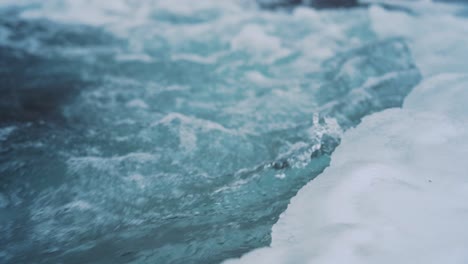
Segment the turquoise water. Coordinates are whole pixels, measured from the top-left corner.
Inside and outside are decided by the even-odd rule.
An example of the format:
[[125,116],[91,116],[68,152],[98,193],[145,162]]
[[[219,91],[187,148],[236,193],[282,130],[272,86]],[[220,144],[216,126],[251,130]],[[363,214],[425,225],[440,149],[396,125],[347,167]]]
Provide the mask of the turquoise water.
[[264,11],[245,1],[141,1],[137,3],[118,1],[112,4],[98,1],[71,1],[40,1],[0,2],[0,76],[2,97],[0,101],[0,261],[7,263],[217,263],[269,244],[271,228],[298,190],[328,166],[331,154],[340,141],[341,132],[357,125],[364,116],[388,108],[401,106],[403,100],[421,78],[405,39],[379,37],[373,32],[366,8],[315,11],[306,7],[294,10]]

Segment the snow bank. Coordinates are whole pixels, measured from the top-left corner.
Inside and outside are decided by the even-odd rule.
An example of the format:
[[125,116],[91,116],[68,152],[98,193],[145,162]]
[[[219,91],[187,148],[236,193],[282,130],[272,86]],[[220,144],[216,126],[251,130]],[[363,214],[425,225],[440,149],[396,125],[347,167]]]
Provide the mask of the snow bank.
[[377,6],[371,7],[369,11],[374,32],[381,37],[401,37],[407,40],[424,77],[423,81],[406,99],[402,109],[392,109],[366,117],[358,127],[345,133],[341,144],[333,154],[330,166],[326,171],[300,190],[278,222],[273,228],[271,246],[251,252],[239,260],[232,260],[225,263],[297,263],[330,264],[377,263],[381,264],[408,263],[442,263],[461,264],[468,263],[468,183],[468,164],[465,160],[468,155],[468,79],[465,56],[468,52],[466,45],[466,19],[454,15],[454,9],[427,1],[414,3],[417,15],[385,10]]
[[257,250],[243,257],[240,263],[381,263],[468,263],[468,230],[465,225],[468,221],[468,165],[465,161],[468,154],[468,109],[464,104],[468,99],[468,76],[443,74],[429,79],[423,83],[410,95],[402,109],[391,109],[364,119],[362,124],[346,133],[333,156],[332,163],[328,169],[299,192],[273,229],[273,240],[271,248]]

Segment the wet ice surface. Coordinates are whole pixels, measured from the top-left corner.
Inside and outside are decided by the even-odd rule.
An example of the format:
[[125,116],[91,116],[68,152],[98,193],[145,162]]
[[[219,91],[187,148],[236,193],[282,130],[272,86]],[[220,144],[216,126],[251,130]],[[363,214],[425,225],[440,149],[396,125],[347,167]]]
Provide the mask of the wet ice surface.
[[333,154],[330,167],[300,190],[273,228],[271,247],[254,251],[238,260],[227,261],[227,263],[451,263],[468,263],[468,233],[466,227],[468,219],[467,191],[468,185],[466,158],[468,147],[467,135],[468,65],[466,60],[459,59],[467,55],[467,19],[459,16],[457,8],[424,2],[408,5],[420,14],[415,16],[376,7],[368,9],[374,30],[381,37],[400,36],[407,40],[423,76],[423,81],[406,98],[402,109],[391,109],[365,117],[360,125],[344,133],[341,144]]
[[401,106],[403,99],[421,79],[404,36],[377,34],[372,22],[374,13],[366,9],[316,11],[308,8],[298,8],[291,12],[266,12],[244,1],[142,1],[135,3],[124,1],[32,1],[0,1],[0,77],[2,81],[0,104],[0,245],[0,261],[10,263],[217,263],[269,244],[271,228],[297,191],[328,166],[331,154],[340,141],[341,132],[357,125],[364,116],[389,108]]

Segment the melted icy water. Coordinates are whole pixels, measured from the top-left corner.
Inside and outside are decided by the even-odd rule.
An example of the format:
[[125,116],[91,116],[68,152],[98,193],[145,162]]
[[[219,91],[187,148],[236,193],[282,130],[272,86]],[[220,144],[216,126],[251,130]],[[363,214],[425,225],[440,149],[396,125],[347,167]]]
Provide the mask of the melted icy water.
[[11,263],[216,263],[270,243],[271,228],[296,192],[326,167],[343,131],[358,124],[363,116],[388,108],[401,106],[404,98],[419,81],[420,77],[404,39],[380,38],[373,32],[365,9],[323,11],[301,8],[292,11],[266,12],[245,1],[116,1],[112,4],[102,1],[1,1],[0,18],[0,171],[0,261]]

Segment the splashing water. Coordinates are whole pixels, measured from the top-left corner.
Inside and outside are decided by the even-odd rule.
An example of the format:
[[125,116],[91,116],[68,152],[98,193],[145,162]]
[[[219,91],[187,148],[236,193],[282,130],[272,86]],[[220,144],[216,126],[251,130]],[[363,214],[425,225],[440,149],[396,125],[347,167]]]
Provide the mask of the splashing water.
[[297,191],[328,166],[331,154],[340,141],[341,132],[357,125],[364,116],[388,108],[401,106],[405,97],[420,80],[405,38],[376,34],[369,9],[331,10],[318,11],[302,7],[289,11],[267,12],[246,1],[168,1],[32,1],[0,1],[0,78],[2,82],[0,104],[0,245],[0,261],[11,263],[216,263],[269,244],[271,228]]

